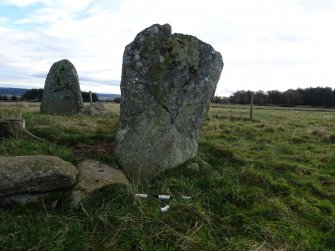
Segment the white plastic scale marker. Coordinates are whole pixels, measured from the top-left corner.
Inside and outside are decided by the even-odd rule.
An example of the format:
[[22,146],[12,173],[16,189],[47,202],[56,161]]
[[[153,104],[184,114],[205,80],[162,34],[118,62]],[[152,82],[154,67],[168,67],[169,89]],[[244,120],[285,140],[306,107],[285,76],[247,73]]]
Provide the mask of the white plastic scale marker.
[[166,207],[161,207],[161,212],[167,212],[169,210],[170,206],[168,205],[164,206]]
[[[163,200],[167,200],[172,199],[172,196],[168,195],[155,195],[150,197],[157,198]],[[145,198],[145,199],[149,197],[149,195],[147,194],[141,193],[139,194],[135,194],[135,197],[141,198]],[[170,208],[170,206],[168,205],[165,206],[160,208],[160,211],[163,212],[168,212]],[[189,196],[182,195],[181,198],[185,200],[189,200],[192,198]]]
[[[172,199],[172,196],[168,195],[156,195],[152,196],[152,197],[164,200],[167,200]],[[147,194],[135,194],[135,197],[143,198],[147,198],[150,196]],[[186,196],[182,195],[181,198],[187,200],[191,199],[191,197],[190,196]]]
[[190,200],[192,198],[190,196],[186,196],[182,195],[181,198],[183,199]]
[[148,198],[148,194],[137,194],[134,196],[141,198]]
[[157,195],[158,199],[168,200],[172,197],[171,196],[167,195],[158,195],[158,197]]

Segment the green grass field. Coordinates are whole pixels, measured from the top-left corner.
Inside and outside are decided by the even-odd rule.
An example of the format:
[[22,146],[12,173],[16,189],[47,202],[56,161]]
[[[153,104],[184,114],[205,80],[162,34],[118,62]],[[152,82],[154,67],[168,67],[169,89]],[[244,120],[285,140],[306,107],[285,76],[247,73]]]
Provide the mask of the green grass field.
[[[197,156],[189,162],[198,162],[200,171],[190,171],[184,167],[188,164],[167,171],[152,181],[133,184],[128,187],[112,187],[96,194],[79,208],[70,208],[66,204],[56,209],[46,208],[41,205],[27,208],[0,208],[0,250],[335,250],[335,110],[304,108],[254,107],[254,120],[249,120],[248,106],[212,105],[207,119],[202,130]],[[21,139],[0,141],[0,156],[45,154],[54,155],[76,164],[85,158],[92,158],[108,163],[114,163],[113,144],[118,128],[118,114],[107,117],[83,116],[73,116],[63,117],[38,114],[38,105],[19,104],[15,106],[0,106],[1,117],[21,116],[26,119],[27,129],[48,142],[33,142]],[[171,206],[169,213],[160,213],[160,207],[165,203],[154,199],[135,199],[134,194],[139,192],[153,194],[170,194],[176,197],[167,203]],[[192,196],[191,200],[178,199],[180,194]],[[108,109],[117,113],[118,107],[110,104]]]

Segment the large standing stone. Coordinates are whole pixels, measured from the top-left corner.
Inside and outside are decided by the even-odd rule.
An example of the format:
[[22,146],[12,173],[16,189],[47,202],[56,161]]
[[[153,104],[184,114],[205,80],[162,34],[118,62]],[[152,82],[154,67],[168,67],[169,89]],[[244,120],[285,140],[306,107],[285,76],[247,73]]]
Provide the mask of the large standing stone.
[[195,156],[197,149],[200,129],[209,107],[209,103],[214,94],[223,66],[222,56],[209,45],[190,35],[176,34],[171,34],[171,28],[169,24],[161,25],[155,24],[139,33],[133,42],[126,46],[123,57],[123,62],[121,88],[121,94],[120,129],[117,136],[118,144],[116,151],[120,165],[135,178],[150,178],[162,170],[176,166]]
[[0,157],[0,196],[6,196],[25,193],[38,193],[52,191],[70,187],[76,183],[76,176],[78,173],[77,169],[70,163],[53,156],[40,156],[26,156],[4,157]]
[[55,114],[74,114],[78,113],[83,106],[83,101],[79,83],[78,75],[76,70],[73,64],[68,60],[64,59],[53,64],[47,76],[43,93],[40,111],[44,113]]

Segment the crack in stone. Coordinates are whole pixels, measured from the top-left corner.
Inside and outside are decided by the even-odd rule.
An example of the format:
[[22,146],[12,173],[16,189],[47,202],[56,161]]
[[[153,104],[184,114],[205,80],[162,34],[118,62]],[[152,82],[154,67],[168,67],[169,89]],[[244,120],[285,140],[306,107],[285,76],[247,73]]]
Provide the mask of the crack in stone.
[[167,111],[170,117],[171,124],[174,124],[175,117],[174,119],[171,113],[171,112],[166,105],[160,103],[157,98],[150,90],[150,88],[149,88],[145,85],[143,85],[147,90],[150,95],[156,100],[157,104],[158,104],[166,111]]
[[[174,124],[174,119],[170,111],[167,106],[166,106],[162,104],[160,104],[164,110],[165,110],[169,113],[171,122],[171,124]],[[155,96],[156,102],[157,100]]]
[[177,97],[182,99],[181,100],[181,101],[179,105],[177,104],[178,107],[177,108],[176,114],[173,120],[173,124],[174,122],[178,116],[179,114],[180,108],[183,104],[184,100],[182,97]]

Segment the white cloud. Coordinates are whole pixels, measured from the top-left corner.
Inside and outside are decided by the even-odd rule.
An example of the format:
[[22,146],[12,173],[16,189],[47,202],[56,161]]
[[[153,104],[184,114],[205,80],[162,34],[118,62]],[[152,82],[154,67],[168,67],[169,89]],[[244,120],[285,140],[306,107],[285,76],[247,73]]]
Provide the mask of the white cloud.
[[4,0],[4,3],[17,6],[20,7],[24,7],[34,4],[38,3],[42,3],[48,5],[53,1],[50,0]]
[[[82,86],[89,89],[91,87],[106,92],[119,92],[119,87],[105,83],[120,80],[123,48],[132,41],[138,32],[154,23],[171,23],[173,32],[191,34],[208,43],[221,52],[225,64],[217,91],[218,96],[239,89],[263,90],[276,89],[284,90],[289,88],[302,87],[312,85],[327,85],[335,88],[335,51],[333,47],[335,43],[335,32],[332,26],[335,21],[335,11],[330,1],[254,0],[234,0],[181,1],[177,0],[164,1],[144,0],[139,1],[131,0],[120,1],[112,0],[87,0],[79,1],[59,0],[55,1],[41,0],[16,1],[6,0],[7,4],[12,4],[22,7],[37,3],[44,3],[41,8],[8,25],[8,19],[0,17],[0,56],[10,71],[6,75],[6,81],[14,85],[21,81],[41,88],[45,82],[33,75],[48,71],[53,62],[65,58],[71,60],[77,68],[79,76],[83,76]],[[4,75],[0,72],[0,85],[6,84]],[[12,78],[8,75],[12,71]]]
[[95,0],[83,0],[75,1],[64,0],[60,0],[56,1],[53,1],[52,7],[59,9],[64,9],[73,12],[79,12],[84,10]]
[[7,23],[9,20],[10,22],[10,19],[5,17],[0,17],[0,24]]

